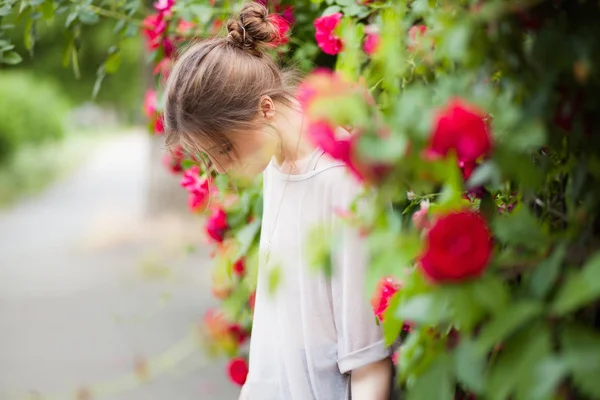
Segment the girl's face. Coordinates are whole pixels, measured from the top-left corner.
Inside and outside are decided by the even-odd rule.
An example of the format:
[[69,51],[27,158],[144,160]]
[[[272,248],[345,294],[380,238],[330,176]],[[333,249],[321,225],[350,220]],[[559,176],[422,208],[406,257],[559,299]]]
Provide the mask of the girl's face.
[[217,172],[221,174],[228,173],[245,178],[252,178],[262,173],[267,166],[274,154],[277,147],[277,142],[274,135],[261,130],[250,132],[237,132],[226,135],[231,145],[220,146],[222,148],[215,148],[207,149],[206,153],[211,160]]

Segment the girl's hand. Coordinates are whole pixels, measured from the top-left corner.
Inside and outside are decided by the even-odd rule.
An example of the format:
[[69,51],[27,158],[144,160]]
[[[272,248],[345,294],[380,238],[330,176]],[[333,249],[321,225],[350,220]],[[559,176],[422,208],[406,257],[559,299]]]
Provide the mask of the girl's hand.
[[388,400],[390,397],[391,382],[393,374],[393,367],[390,357],[356,369],[351,372],[351,396],[353,400]]

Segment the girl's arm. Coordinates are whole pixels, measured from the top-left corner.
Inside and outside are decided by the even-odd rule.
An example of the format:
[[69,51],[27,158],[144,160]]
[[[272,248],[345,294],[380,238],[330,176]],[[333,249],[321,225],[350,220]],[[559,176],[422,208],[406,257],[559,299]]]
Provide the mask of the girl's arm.
[[390,357],[382,360],[378,361],[356,369],[351,372],[351,391],[353,400],[388,400],[391,396],[392,364]]

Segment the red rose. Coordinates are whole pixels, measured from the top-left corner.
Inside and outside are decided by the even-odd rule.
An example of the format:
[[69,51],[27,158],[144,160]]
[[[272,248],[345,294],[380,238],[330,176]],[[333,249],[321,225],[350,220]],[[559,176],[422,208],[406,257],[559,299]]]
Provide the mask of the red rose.
[[391,277],[385,277],[387,278],[382,278],[379,282],[374,295],[371,300],[371,304],[373,308],[375,314],[380,321],[384,320],[384,314],[389,304],[391,297],[400,289],[400,284]]
[[221,208],[215,208],[213,212],[206,222],[206,231],[210,237],[218,243],[222,243],[224,239],[224,235],[228,227],[227,218],[225,211]]
[[485,270],[491,254],[492,246],[490,232],[484,221],[476,212],[464,211],[449,214],[439,218],[428,232],[426,236],[424,253],[421,258],[421,267],[428,278],[435,282],[460,282],[466,279],[477,277]]
[[435,128],[431,138],[429,148],[431,152],[438,155],[445,156],[451,151],[456,152],[459,162],[470,163],[476,162],[479,158],[487,156],[491,149],[491,141],[489,129],[484,119],[484,114],[477,109],[466,103],[460,99],[453,99],[446,108],[440,111],[434,124]]
[[245,359],[237,357],[237,358],[231,359],[228,365],[228,371],[231,381],[240,386],[242,386],[246,381],[247,376],[248,372],[248,367]]
[[240,277],[241,277],[244,275],[245,271],[245,262],[243,258],[240,258],[233,266],[233,270],[234,274]]
[[245,330],[238,324],[233,324],[231,325],[230,325],[228,330],[230,335],[234,338],[236,343],[239,345],[243,344],[245,340],[246,340],[248,336]]
[[316,29],[315,38],[318,45],[326,54],[335,55],[342,51],[343,45],[342,40],[334,34],[334,31],[343,17],[343,16],[340,12],[329,15],[320,17],[314,20],[314,28]]

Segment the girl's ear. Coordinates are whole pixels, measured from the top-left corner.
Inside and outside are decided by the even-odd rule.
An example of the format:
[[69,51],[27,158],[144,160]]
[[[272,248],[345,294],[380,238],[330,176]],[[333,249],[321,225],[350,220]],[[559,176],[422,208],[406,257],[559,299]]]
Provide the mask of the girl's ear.
[[260,102],[260,112],[263,117],[269,120],[272,120],[275,116],[275,107],[274,103],[270,97],[268,96],[262,96]]

